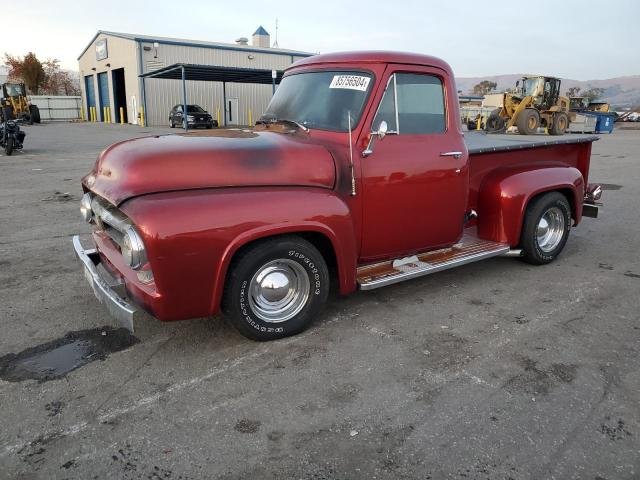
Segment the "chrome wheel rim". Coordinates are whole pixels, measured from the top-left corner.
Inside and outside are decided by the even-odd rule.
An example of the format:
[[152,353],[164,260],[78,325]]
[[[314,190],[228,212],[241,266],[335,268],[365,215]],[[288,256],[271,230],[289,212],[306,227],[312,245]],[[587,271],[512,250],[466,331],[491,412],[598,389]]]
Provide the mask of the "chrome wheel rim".
[[255,273],[250,282],[248,299],[252,312],[259,318],[268,323],[281,323],[294,317],[304,308],[310,293],[310,281],[307,273],[303,266],[296,262],[288,259],[277,259],[264,265]]
[[536,231],[537,242],[540,249],[546,253],[550,252],[556,248],[562,240],[565,229],[565,218],[560,208],[556,207],[552,207],[545,212],[540,219]]

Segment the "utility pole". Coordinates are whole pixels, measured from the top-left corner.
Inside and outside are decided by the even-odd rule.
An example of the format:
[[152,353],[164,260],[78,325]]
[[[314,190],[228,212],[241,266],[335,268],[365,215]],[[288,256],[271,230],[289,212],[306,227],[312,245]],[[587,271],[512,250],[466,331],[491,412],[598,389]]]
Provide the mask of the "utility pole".
[[272,47],[275,48],[279,48],[278,41],[278,20],[276,17],[275,24],[275,40]]

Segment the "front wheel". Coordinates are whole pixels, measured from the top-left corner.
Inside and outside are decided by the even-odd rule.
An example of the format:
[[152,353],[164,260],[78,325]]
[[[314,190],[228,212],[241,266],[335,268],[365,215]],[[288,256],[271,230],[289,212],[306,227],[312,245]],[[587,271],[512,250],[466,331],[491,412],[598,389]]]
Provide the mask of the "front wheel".
[[261,341],[276,339],[296,334],[305,329],[320,312],[326,302],[329,291],[329,276],[326,262],[318,250],[310,242],[298,237],[288,236],[258,242],[239,254],[230,267],[224,294],[222,309],[236,328],[246,337]]
[[551,192],[542,195],[532,200],[527,208],[521,236],[520,246],[523,251],[523,260],[529,263],[538,265],[550,263],[558,256],[563,249],[567,241],[571,225],[571,208],[565,196],[558,192]]
[[517,124],[519,134],[524,135],[533,135],[537,133],[537,130],[540,124],[540,117],[538,111],[532,108],[526,108],[518,114],[516,121],[516,126]]
[[7,156],[11,156],[14,149],[14,141],[13,137],[8,137],[6,141],[5,148],[5,152]]

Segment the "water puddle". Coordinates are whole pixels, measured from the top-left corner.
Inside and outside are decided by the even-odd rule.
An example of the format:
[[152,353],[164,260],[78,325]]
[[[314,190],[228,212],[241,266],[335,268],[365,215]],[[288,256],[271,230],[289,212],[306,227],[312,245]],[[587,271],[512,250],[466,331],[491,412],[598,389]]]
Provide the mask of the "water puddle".
[[18,382],[31,379],[43,382],[61,378],[72,371],[96,360],[104,360],[109,354],[123,350],[139,342],[127,329],[121,328],[105,327],[94,329],[70,332],[63,337],[44,344],[29,348],[18,353],[11,353],[0,358],[0,379],[11,382]]

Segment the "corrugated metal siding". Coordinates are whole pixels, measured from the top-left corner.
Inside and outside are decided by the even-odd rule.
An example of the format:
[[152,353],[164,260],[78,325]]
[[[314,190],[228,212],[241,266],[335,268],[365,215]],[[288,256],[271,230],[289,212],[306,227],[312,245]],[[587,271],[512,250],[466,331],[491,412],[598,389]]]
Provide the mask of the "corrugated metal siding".
[[[173,106],[182,103],[182,81],[153,79],[145,79],[147,103],[147,121],[149,125],[157,126],[162,125],[168,125],[168,118],[169,112]],[[222,84],[211,82],[187,81],[187,100],[189,104],[195,104],[199,105],[210,113],[215,117],[217,107],[222,108]]]
[[[145,74],[150,66],[160,63],[166,66],[178,63],[224,66],[247,68],[284,70],[294,62],[305,57],[264,53],[223,50],[185,46],[161,44],[157,50],[157,59],[154,47],[149,51],[142,51]],[[169,110],[175,105],[182,102],[181,82],[174,80],[145,79],[146,90],[147,120],[149,125],[167,125]],[[263,113],[272,96],[272,85],[240,84],[226,83],[227,98],[239,98],[239,122],[244,125],[249,124],[249,109],[251,109],[253,123]],[[187,100],[189,104],[197,104],[209,111],[215,119],[217,108],[220,108],[221,126],[224,121],[222,82],[187,81]],[[152,44],[143,42],[142,46]]]
[[[153,79],[145,79],[147,95],[148,124],[155,126],[168,124],[168,115],[171,108],[176,105],[182,103],[182,81]],[[251,109],[252,119],[254,123],[265,110],[272,96],[272,87],[268,85],[226,83],[226,90],[227,98],[239,98],[239,122],[243,125],[249,125],[249,109]],[[221,82],[186,81],[188,104],[195,104],[199,105],[210,113],[216,118],[217,109],[220,108],[221,126],[224,121],[223,88]]]
[[148,62],[160,62],[167,66],[172,64],[179,63],[225,66],[247,68],[283,70],[294,62],[304,57],[286,55],[228,50],[161,44],[157,50],[157,56],[152,44],[143,42],[142,45],[151,47],[150,51],[142,51],[145,68]]
[[41,121],[51,121],[56,120],[67,121],[79,119],[82,103],[82,96],[38,96],[30,96],[31,102],[39,108]]

